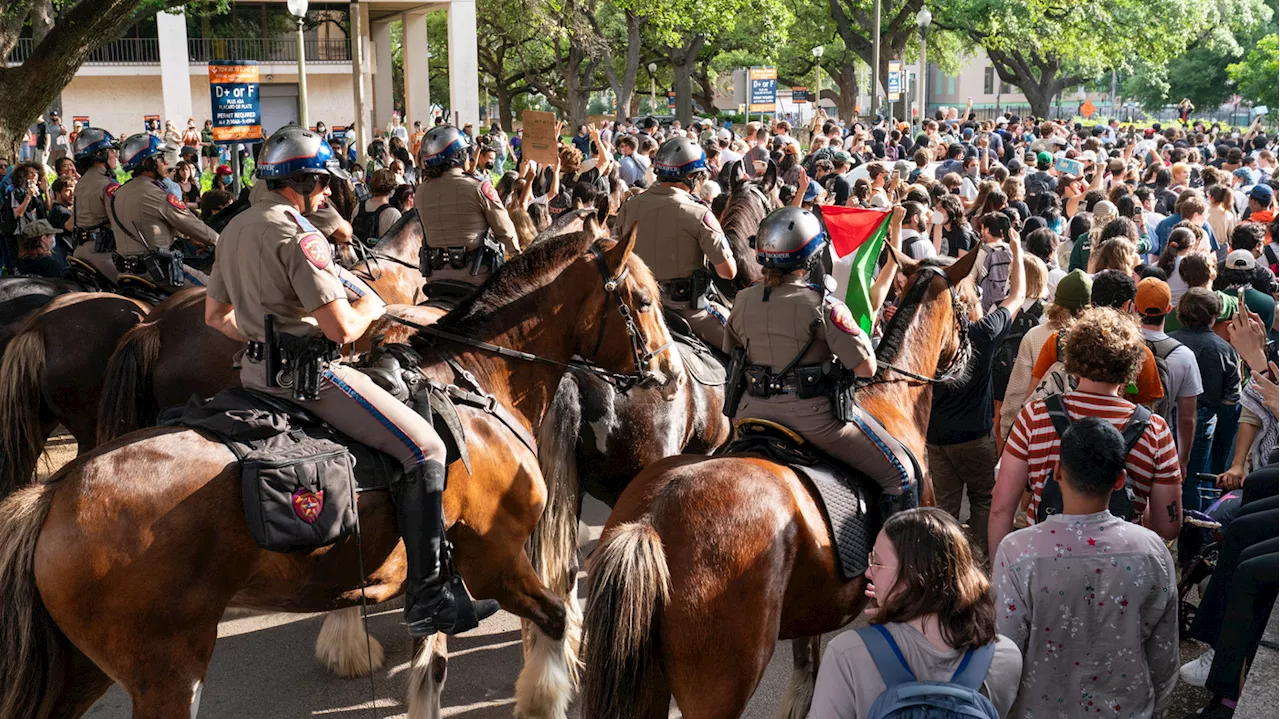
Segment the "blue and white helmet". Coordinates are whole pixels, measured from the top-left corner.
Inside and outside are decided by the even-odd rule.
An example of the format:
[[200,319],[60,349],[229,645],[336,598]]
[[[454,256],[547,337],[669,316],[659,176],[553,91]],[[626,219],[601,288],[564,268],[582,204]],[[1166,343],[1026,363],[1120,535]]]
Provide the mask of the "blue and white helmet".
[[122,165],[127,172],[135,172],[146,159],[166,154],[175,149],[165,143],[157,136],[147,133],[138,133],[127,137],[121,148],[121,159]]
[[310,174],[345,176],[329,145],[322,136],[298,125],[288,125],[274,132],[266,141],[259,158],[256,171],[259,177],[265,180],[284,180]]
[[89,127],[81,130],[77,135],[73,150],[75,160],[84,160],[90,158],[105,162],[107,156],[104,151],[114,148],[119,149],[120,145],[110,133],[101,128]]
[[656,176],[660,181],[681,182],[698,172],[706,172],[706,155],[702,148],[694,141],[685,137],[677,137],[664,141],[655,155],[653,165]]
[[460,152],[470,145],[469,138],[452,125],[441,125],[432,128],[424,137],[421,143],[420,156],[422,164],[427,167],[446,167],[452,164],[460,164],[466,157]]
[[802,269],[825,245],[825,235],[822,224],[812,212],[798,207],[785,207],[773,211],[760,223],[756,235],[757,260],[762,266],[785,270]]

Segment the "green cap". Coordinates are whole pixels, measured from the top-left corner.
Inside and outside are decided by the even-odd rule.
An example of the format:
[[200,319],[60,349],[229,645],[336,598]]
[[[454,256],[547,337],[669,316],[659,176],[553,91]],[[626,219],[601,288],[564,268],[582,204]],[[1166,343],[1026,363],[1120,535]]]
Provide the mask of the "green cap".
[[1057,283],[1053,303],[1068,310],[1078,310],[1089,306],[1092,286],[1092,278],[1082,270],[1076,269],[1064,277]]
[[1045,151],[1040,151],[1036,156],[1037,164],[1051,165],[1053,162],[1053,156],[1049,153]]

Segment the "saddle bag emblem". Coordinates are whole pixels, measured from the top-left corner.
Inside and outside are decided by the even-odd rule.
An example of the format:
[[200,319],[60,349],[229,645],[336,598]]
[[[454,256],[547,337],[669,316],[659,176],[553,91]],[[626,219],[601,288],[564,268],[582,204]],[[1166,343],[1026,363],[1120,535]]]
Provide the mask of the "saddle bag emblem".
[[295,514],[303,521],[312,525],[319,517],[324,505],[324,490],[314,491],[304,488],[299,488],[292,493],[292,504]]

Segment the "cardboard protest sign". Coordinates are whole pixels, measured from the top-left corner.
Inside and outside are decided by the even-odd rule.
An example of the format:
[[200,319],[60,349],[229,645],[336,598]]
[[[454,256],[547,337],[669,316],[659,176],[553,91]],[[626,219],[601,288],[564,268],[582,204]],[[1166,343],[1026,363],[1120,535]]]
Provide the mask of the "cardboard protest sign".
[[554,165],[558,157],[558,124],[555,113],[530,110],[525,110],[522,114],[523,133],[521,146],[522,157],[538,163],[543,166]]

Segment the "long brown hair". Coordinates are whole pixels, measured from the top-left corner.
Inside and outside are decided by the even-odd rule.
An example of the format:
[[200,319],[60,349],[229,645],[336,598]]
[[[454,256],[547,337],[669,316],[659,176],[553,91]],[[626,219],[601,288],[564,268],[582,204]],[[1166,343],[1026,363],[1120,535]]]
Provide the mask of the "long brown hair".
[[940,508],[926,507],[896,513],[883,527],[898,556],[896,586],[883,590],[888,599],[881,602],[874,623],[906,622],[930,614],[936,615],[943,638],[952,647],[965,650],[985,646],[996,639],[994,604],[990,595],[990,582],[959,522]]

